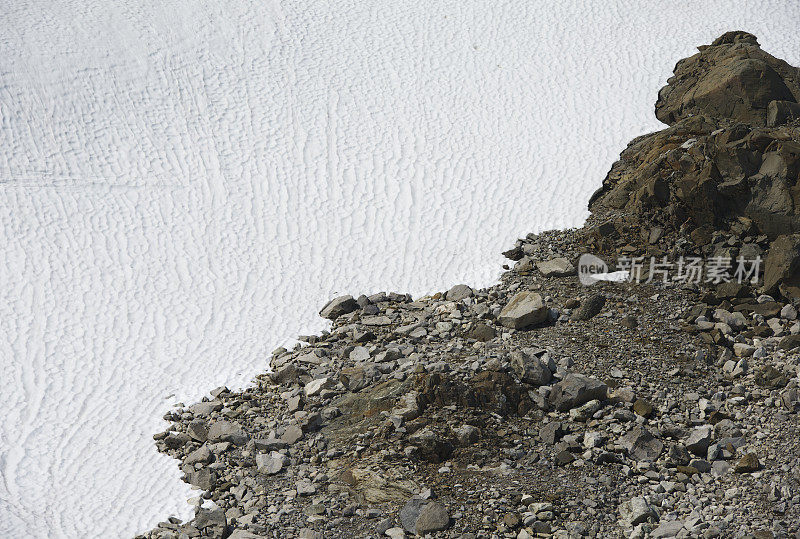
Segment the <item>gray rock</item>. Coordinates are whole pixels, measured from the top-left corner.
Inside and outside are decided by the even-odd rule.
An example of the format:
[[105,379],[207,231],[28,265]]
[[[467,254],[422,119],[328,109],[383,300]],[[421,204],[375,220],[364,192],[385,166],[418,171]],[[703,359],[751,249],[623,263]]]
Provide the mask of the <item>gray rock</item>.
[[403,529],[399,527],[394,527],[386,530],[385,533],[386,536],[390,537],[390,539],[405,539],[406,537],[405,533]]
[[380,521],[376,527],[375,533],[379,536],[383,536],[393,525],[393,519],[389,518],[385,518]]
[[190,422],[187,427],[187,434],[193,439],[200,442],[206,442],[208,435],[208,431],[207,427],[206,422],[202,420],[197,419]]
[[537,269],[546,277],[558,277],[575,275],[576,271],[575,268],[569,260],[565,258],[557,258],[546,261],[536,262]]
[[360,308],[355,299],[349,295],[345,295],[333,299],[326,304],[319,313],[323,318],[334,320],[340,316],[355,311]]
[[700,457],[704,457],[706,456],[713,437],[713,427],[709,425],[703,425],[692,430],[686,442],[686,447],[689,452]]
[[298,441],[303,438],[303,431],[297,424],[292,424],[287,426],[283,434],[280,438],[280,440],[288,445],[293,445]]
[[453,286],[446,294],[445,297],[448,301],[459,301],[465,299],[474,295],[473,290],[469,286],[462,284]]
[[258,535],[249,531],[241,529],[236,529],[232,533],[227,539],[262,539],[263,536]]
[[211,461],[211,454],[210,450],[206,444],[203,444],[202,446],[188,454],[184,460],[184,464],[188,465],[192,465],[200,463],[205,464]]
[[480,433],[479,429],[471,425],[463,425],[455,430],[456,437],[461,445],[465,446],[470,445],[478,441],[480,437]]
[[194,527],[199,529],[214,528],[219,528],[222,532],[227,525],[227,521],[224,510],[220,508],[209,509],[199,508],[196,514],[193,523]]
[[300,496],[310,496],[316,493],[317,491],[316,487],[309,481],[305,480],[301,480],[296,483],[295,489],[299,497]]
[[399,515],[400,523],[405,530],[410,533],[416,533],[416,522],[423,508],[429,501],[418,497],[412,497],[400,511]]
[[497,333],[495,329],[483,322],[477,322],[470,330],[467,336],[481,342],[486,342],[491,340],[495,338]]
[[450,517],[447,509],[441,502],[433,501],[426,504],[422,509],[415,523],[415,531],[418,535],[423,536],[429,533],[443,530],[449,527]]
[[651,532],[650,537],[653,538],[670,538],[677,537],[679,533],[683,530],[684,526],[683,521],[669,521],[665,522],[662,522],[656,529]]
[[223,406],[222,402],[218,400],[211,400],[213,401],[201,402],[197,403],[189,407],[189,411],[196,415],[205,416],[211,415],[211,413],[221,410]]
[[652,461],[657,459],[663,451],[663,443],[657,439],[645,428],[640,426],[636,426],[629,432],[625,436],[620,439],[620,444],[627,450],[630,457],[638,461]]
[[582,405],[592,400],[605,400],[607,393],[607,385],[597,379],[574,373],[570,373],[564,379],[553,386],[549,396],[549,402],[559,411],[565,411]]
[[619,510],[623,527],[631,527],[650,520],[657,521],[659,517],[657,513],[653,507],[649,505],[643,497],[635,497],[619,505]]
[[709,461],[702,459],[693,459],[689,462],[689,466],[694,468],[700,473],[706,473],[711,471],[711,464]]
[[534,354],[532,349],[528,348],[513,352],[512,351],[510,364],[519,378],[525,382],[537,386],[545,385],[549,383],[553,375],[546,364],[545,364]]
[[305,385],[304,390],[306,396],[310,397],[318,395],[323,389],[327,389],[335,386],[335,381],[331,378],[327,377],[323,377],[313,380],[312,380]]
[[260,453],[256,455],[256,465],[259,472],[264,474],[273,475],[279,473],[288,464],[289,460],[287,456],[275,451],[273,451],[268,454]]
[[209,429],[207,438],[209,442],[213,443],[220,442],[229,442],[235,445],[244,445],[247,441],[247,437],[239,425],[223,420],[214,422]]
[[349,360],[359,363],[367,361],[370,359],[370,355],[369,351],[366,347],[362,346],[357,346],[349,353]]
[[800,288],[800,234],[778,236],[771,244],[765,263],[763,292],[767,294],[773,294],[779,291],[785,295],[792,297],[798,297]]
[[321,532],[308,528],[301,528],[298,533],[297,538],[300,539],[325,539],[325,535]]
[[539,435],[543,442],[553,446],[563,435],[562,424],[557,421],[552,421],[539,428]]
[[189,472],[188,477],[188,482],[192,485],[197,487],[202,490],[207,491],[211,489],[213,484],[213,478],[209,468],[199,468],[201,469]]
[[537,293],[529,291],[524,291],[516,294],[505,307],[501,310],[498,320],[504,327],[515,329],[521,329],[544,322],[548,318],[549,310],[544,304],[541,296]]

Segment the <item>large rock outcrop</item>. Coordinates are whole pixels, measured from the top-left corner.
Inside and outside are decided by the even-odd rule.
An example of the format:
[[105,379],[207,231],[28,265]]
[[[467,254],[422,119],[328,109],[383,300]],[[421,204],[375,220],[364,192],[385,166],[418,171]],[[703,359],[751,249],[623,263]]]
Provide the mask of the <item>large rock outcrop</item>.
[[631,221],[688,234],[697,229],[724,230],[734,225],[756,234],[764,234],[773,239],[782,234],[800,232],[800,124],[797,99],[800,94],[798,70],[762,51],[753,35],[742,32],[728,32],[693,56],[677,63],[674,75],[660,92],[656,107],[656,116],[671,127],[634,139],[613,165],[602,186],[590,199],[589,208],[593,213],[622,212]]
[[668,83],[660,92],[655,108],[657,118],[670,126],[688,117],[702,115],[760,126],[766,125],[768,105],[773,101],[795,103],[800,99],[800,79],[797,69],[765,52],[760,47],[754,35],[740,31],[724,33],[709,46],[699,46],[699,53],[678,62]]

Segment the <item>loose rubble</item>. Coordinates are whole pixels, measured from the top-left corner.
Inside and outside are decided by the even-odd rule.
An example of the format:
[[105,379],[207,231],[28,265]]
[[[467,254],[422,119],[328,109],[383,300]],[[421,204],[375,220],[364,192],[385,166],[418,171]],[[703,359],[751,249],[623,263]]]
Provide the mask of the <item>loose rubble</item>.
[[[140,538],[375,537],[527,538],[532,537],[800,537],[800,438],[798,434],[800,350],[800,212],[795,210],[800,169],[800,125],[797,113],[799,71],[762,52],[751,34],[731,31],[679,65],[656,104],[657,116],[671,127],[632,141],[589,204],[592,214],[582,229],[529,234],[504,254],[514,263],[493,287],[477,290],[465,285],[418,299],[397,292],[335,298],[320,313],[333,322],[329,331],[303,338],[295,348],[274,350],[266,373],[241,392],[219,387],[200,403],[176,408],[164,415],[169,427],[154,436],[158,450],[179,460],[185,480],[198,489],[195,518],[185,523],[172,517]],[[584,288],[575,275],[581,253],[600,255],[612,269],[619,256],[654,258],[669,256],[760,256],[766,258],[764,282],[602,282]]]

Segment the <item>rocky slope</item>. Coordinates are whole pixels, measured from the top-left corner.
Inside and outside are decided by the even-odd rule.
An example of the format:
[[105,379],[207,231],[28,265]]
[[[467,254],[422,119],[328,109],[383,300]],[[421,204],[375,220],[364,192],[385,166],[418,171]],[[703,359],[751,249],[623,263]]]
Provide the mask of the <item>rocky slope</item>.
[[[154,437],[159,450],[179,459],[186,480],[198,488],[196,517],[185,524],[173,518],[141,537],[433,537],[783,537],[800,534],[800,458],[798,377],[800,254],[799,180],[800,138],[798,70],[762,51],[753,35],[731,31],[676,65],[675,74],[659,95],[655,114],[670,127],[632,141],[589,204],[593,214],[582,229],[528,235],[505,254],[515,263],[494,287],[477,291],[463,285],[418,300],[396,293],[336,298],[320,314],[333,321],[330,332],[302,338],[305,345],[273,352],[269,371],[240,393],[217,388],[205,401],[167,413],[168,428]],[[575,276],[580,254],[599,254],[613,269],[622,257],[642,257],[645,278],[665,258],[765,259],[763,278],[757,282],[713,278],[695,283],[658,277],[648,282],[601,282],[586,288]]]

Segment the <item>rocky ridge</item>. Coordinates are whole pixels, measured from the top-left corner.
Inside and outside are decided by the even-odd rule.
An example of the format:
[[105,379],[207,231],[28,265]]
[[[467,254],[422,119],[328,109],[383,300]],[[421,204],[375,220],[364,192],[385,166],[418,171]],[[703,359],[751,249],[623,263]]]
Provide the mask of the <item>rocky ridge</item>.
[[[273,352],[269,371],[240,393],[219,387],[201,402],[167,412],[168,429],[154,436],[159,450],[180,460],[186,481],[198,488],[195,517],[185,524],[172,517],[141,538],[384,537],[780,537],[800,536],[799,352],[800,214],[795,210],[800,142],[798,70],[762,51],[751,34],[729,32],[678,65],[659,97],[655,114],[670,127],[632,141],[590,202],[592,215],[582,229],[529,234],[504,254],[513,262],[495,286],[477,291],[465,285],[418,299],[394,292],[332,299],[320,312],[333,323],[329,332],[300,338],[305,344]],[[765,258],[763,282],[601,282],[586,288],[576,278],[579,256],[587,251],[602,257],[613,270],[620,257],[643,257],[646,276],[651,257]]]

